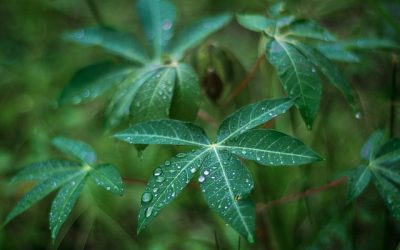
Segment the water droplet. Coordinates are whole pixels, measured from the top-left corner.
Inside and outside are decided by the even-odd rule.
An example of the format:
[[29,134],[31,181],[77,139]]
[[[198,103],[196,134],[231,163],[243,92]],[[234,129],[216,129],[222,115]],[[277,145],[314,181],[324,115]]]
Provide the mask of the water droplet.
[[155,177],[160,176],[161,176],[163,172],[161,168],[156,168],[153,172],[153,174]]
[[248,153],[244,150],[242,150],[241,153],[245,155]]
[[153,197],[154,196],[150,193],[148,192],[144,192],[141,198],[141,199],[143,203],[147,203],[151,201]]
[[109,191],[111,188],[110,186],[107,186],[106,189],[107,190]]
[[145,217],[147,218],[151,216],[152,215],[153,207],[148,207],[145,211]]
[[166,166],[168,166],[172,163],[171,162],[167,160],[165,163]]
[[195,173],[196,172],[196,168],[191,168],[190,171],[191,173]]
[[201,183],[205,181],[205,177],[203,176],[199,176],[198,181]]
[[182,158],[186,156],[186,154],[184,153],[179,153],[176,155],[178,158]]
[[361,112],[357,112],[355,115],[356,120],[357,119],[361,119],[362,117],[362,116]]
[[314,74],[316,71],[316,70],[313,66],[312,71]]
[[259,161],[262,159],[260,157],[256,157],[256,160]]
[[152,192],[153,191],[155,194],[158,190],[158,188],[153,188]]
[[205,170],[204,173],[205,176],[209,175],[210,172],[207,170]]
[[165,177],[163,176],[158,176],[155,178],[156,182],[160,183],[164,181],[165,179]]
[[162,25],[162,29],[164,30],[168,30],[172,28],[172,22],[169,20],[167,19],[163,21]]

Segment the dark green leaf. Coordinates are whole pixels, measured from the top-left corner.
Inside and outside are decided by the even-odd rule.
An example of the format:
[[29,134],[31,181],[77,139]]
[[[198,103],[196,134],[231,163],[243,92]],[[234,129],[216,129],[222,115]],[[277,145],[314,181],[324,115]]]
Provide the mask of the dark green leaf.
[[368,167],[364,166],[359,166],[358,168],[351,172],[348,176],[348,189],[347,198],[348,202],[350,202],[357,198],[363,191],[366,188],[370,181],[372,176],[370,171]]
[[385,204],[395,219],[400,220],[400,192],[398,188],[393,184],[385,178],[375,174],[373,179],[379,193],[383,199]]
[[394,138],[389,141],[380,147],[375,154],[373,162],[376,164],[394,164],[399,162],[400,160],[400,139],[398,138]]
[[363,145],[361,150],[360,152],[361,158],[368,161],[372,159],[376,152],[376,151],[381,144],[384,137],[384,133],[381,131],[376,131],[368,138],[367,142]]
[[53,146],[54,146],[62,152],[66,154],[76,158],[83,162],[88,164],[92,164],[96,162],[96,154],[93,148],[89,145],[80,141],[70,139],[63,137],[55,137],[52,141]]
[[95,27],[91,28],[87,28],[78,30],[73,32],[67,33],[64,35],[64,39],[86,45],[97,45],[114,54],[125,58],[131,60],[138,62],[145,63],[149,61],[148,55],[146,53],[144,49],[134,38],[132,34],[127,33],[115,30],[111,28],[101,27]]
[[97,166],[93,167],[89,173],[90,178],[99,186],[105,189],[106,190],[118,195],[122,196],[124,191],[124,185],[121,177],[117,169],[113,165],[109,164],[102,164]]
[[306,20],[302,21],[299,21],[291,24],[287,33],[285,34],[296,37],[314,39],[326,41],[334,41],[336,40],[335,36],[315,22],[310,20]]

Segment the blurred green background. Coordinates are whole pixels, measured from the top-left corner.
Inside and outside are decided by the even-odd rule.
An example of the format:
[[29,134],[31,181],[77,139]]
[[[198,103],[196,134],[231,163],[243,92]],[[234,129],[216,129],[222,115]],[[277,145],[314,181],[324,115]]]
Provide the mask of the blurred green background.
[[[4,0],[0,5],[0,218],[2,222],[7,213],[31,184],[11,185],[9,179],[22,165],[35,161],[47,159],[59,155],[50,146],[49,140],[57,134],[85,141],[95,147],[102,162],[109,162],[118,167],[122,175],[133,179],[146,180],[156,166],[183,148],[150,146],[139,156],[133,147],[111,139],[111,133],[104,129],[104,107],[108,97],[78,106],[56,107],[59,93],[75,72],[83,66],[112,57],[97,48],[80,46],[63,41],[60,34],[77,28],[97,25],[87,1],[69,0]],[[47,215],[50,208],[50,196],[0,230],[0,249],[219,249],[238,249],[239,236],[208,209],[199,190],[188,187],[140,236],[136,235],[137,214],[144,185],[137,182],[127,182],[125,197],[114,197],[93,186],[81,197],[70,218],[64,226],[58,239],[54,243],[50,239]],[[360,53],[361,63],[339,65],[360,96],[364,113],[362,119],[357,119],[341,94],[329,85],[325,85],[320,112],[313,131],[307,131],[295,110],[278,120],[276,124],[282,131],[299,137],[326,159],[321,163],[295,168],[267,168],[248,162],[256,183],[252,196],[255,201],[263,203],[331,182],[359,164],[359,149],[370,133],[377,129],[388,130],[394,51],[365,51]],[[375,189],[371,187],[353,204],[346,205],[346,184],[282,205],[271,207],[257,214],[256,244],[250,245],[241,238],[240,249],[396,249],[400,240],[400,226],[386,210]],[[297,15],[318,20],[341,39],[364,37],[382,37],[400,42],[400,1],[330,0],[287,1],[288,9]],[[252,0],[195,0],[173,0],[179,11],[178,28],[201,17],[228,10],[237,13],[264,13],[272,1]],[[245,30],[232,21],[229,26],[208,39],[230,49],[248,71],[256,60],[259,35]],[[137,17],[133,11],[134,2],[130,0],[96,0],[96,5],[102,18],[107,25],[139,34]],[[264,63],[250,84],[248,91],[252,102],[265,97],[277,97],[275,93],[283,93],[269,66]],[[227,111],[217,106],[213,111],[205,100],[204,108],[220,122],[222,117],[238,107],[230,107]],[[397,118],[394,132],[399,136],[399,101],[396,102]],[[211,134],[215,133],[213,126],[198,120]]]

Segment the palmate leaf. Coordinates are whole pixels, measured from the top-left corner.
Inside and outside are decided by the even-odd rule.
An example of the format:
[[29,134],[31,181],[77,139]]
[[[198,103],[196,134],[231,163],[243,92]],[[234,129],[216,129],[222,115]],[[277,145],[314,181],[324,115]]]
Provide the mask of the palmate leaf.
[[[171,202],[193,177],[196,171],[200,169],[199,181],[208,205],[220,215],[222,219],[250,241],[254,241],[255,208],[248,195],[253,187],[251,175],[235,154],[245,158],[258,161],[260,164],[276,166],[283,165],[297,165],[319,161],[320,157],[298,140],[277,131],[263,130],[250,130],[287,111],[296,101],[289,98],[273,100],[265,100],[246,106],[235,112],[224,120],[219,129],[216,143],[210,144],[202,129],[192,124],[174,120],[155,120],[137,124],[115,135],[119,139],[132,144],[189,145],[200,148],[189,153],[180,153],[154,170],[153,174],[142,197],[142,204],[139,214],[138,232],[140,232],[161,209]],[[246,154],[242,154],[242,150],[253,150]],[[236,152],[239,147],[241,149],[240,153]]]
[[303,38],[320,40],[325,41],[335,41],[336,39],[334,35],[324,28],[316,23],[315,21],[309,20],[302,20],[293,23],[289,26],[287,35],[292,36],[299,38]]
[[338,43],[322,43],[320,44],[316,44],[315,47],[318,50],[329,59],[332,60],[342,62],[352,63],[356,63],[360,62],[360,58],[355,54],[343,46],[342,44]]
[[366,188],[370,181],[372,176],[370,170],[365,166],[359,166],[358,168],[349,174],[348,179],[348,188],[347,201],[350,202],[357,198],[364,190]]
[[280,40],[272,40],[267,46],[267,58],[271,64],[275,67],[282,82],[284,88],[290,97],[298,97],[296,103],[305,122],[309,128],[311,128],[317,112],[319,108],[322,91],[321,82],[316,69],[309,60],[292,45]]
[[51,142],[61,151],[80,160],[81,163],[58,159],[51,160],[34,163],[25,167],[18,172],[13,179],[14,182],[21,181],[38,181],[38,184],[32,188],[29,192],[24,195],[14,208],[8,215],[4,224],[6,224],[11,220],[32,206],[47,195],[59,188],[60,190],[53,201],[49,217],[51,236],[54,240],[56,238],[60,229],[68,217],[85,185],[87,178],[91,179],[99,186],[104,188],[109,191],[119,195],[123,194],[123,185],[122,180],[116,168],[108,164],[104,164],[95,166],[96,155],[93,149],[88,145],[82,142],[62,137],[57,137]]
[[381,144],[383,139],[384,139],[384,133],[381,131],[376,131],[371,135],[362,147],[360,153],[361,158],[365,160],[371,160],[374,156],[377,150]]
[[239,24],[248,29],[257,32],[262,32],[267,28],[276,24],[273,20],[267,18],[267,17],[261,15],[257,15],[251,14],[253,15],[237,15],[237,20]]
[[394,138],[387,142],[379,148],[374,156],[374,162],[377,164],[384,164],[382,165],[391,164],[395,164],[400,162],[400,139],[398,138]]

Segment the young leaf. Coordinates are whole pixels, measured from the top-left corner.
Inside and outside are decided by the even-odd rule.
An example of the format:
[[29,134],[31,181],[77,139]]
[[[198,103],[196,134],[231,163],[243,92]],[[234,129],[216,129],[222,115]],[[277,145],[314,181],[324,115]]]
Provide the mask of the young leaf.
[[11,181],[15,183],[23,181],[29,181],[34,180],[41,181],[52,178],[53,176],[60,175],[68,175],[80,170],[81,168],[81,163],[74,162],[60,159],[53,159],[30,164],[19,170],[16,175],[12,177]]
[[237,15],[237,20],[239,24],[248,29],[256,32],[260,32],[264,31],[267,27],[276,25],[275,24],[274,20],[269,19],[264,16],[260,15]]
[[77,176],[64,185],[60,190],[57,195],[54,199],[52,203],[51,210],[49,216],[49,221],[52,239],[56,238],[61,227],[64,223],[68,217],[72,210],[85,184],[87,172],[83,172],[81,175]]
[[376,152],[376,151],[381,144],[384,137],[384,135],[382,131],[376,131],[368,138],[367,142],[363,145],[361,150],[360,153],[361,158],[365,160],[371,160],[374,156]]
[[285,112],[294,105],[294,99],[288,98],[281,98],[283,99],[265,100],[261,101],[243,107],[238,110],[226,118],[219,127],[217,137],[217,141],[222,144],[223,142],[228,140],[248,130],[256,127],[272,119],[280,114]]
[[348,176],[348,189],[347,200],[348,202],[352,202],[354,200],[362,193],[369,183],[372,177],[371,172],[368,167],[364,166],[359,166],[358,168],[351,172]]
[[245,132],[230,140],[224,143],[221,147],[243,158],[256,161],[261,164],[273,166],[288,165],[297,165],[306,164],[322,160],[316,153],[311,150],[302,142],[290,136],[280,132],[272,130],[258,129]]
[[218,213],[225,222],[230,225],[241,234],[247,238],[249,242],[254,242],[255,212],[255,208],[253,202],[247,198],[253,187],[253,181],[250,173],[237,157],[221,150],[213,149],[205,161],[201,169],[199,180],[202,191],[208,204],[214,211]]
[[89,101],[94,99],[108,91],[121,82],[127,75],[133,71],[132,66],[121,64],[116,64],[109,62],[103,62],[87,66],[76,73],[68,84],[63,90],[59,98],[59,102],[61,105],[72,104],[80,104],[78,103]]
[[70,139],[63,137],[55,137],[52,141],[52,145],[54,146],[62,152],[75,158],[85,163],[89,164],[93,164],[96,160],[96,154],[93,148],[89,145],[80,141]]
[[174,5],[166,0],[139,0],[137,7],[137,13],[139,17],[145,34],[152,47],[154,53],[153,57],[159,58],[164,50],[164,48],[173,35],[173,30],[175,23],[176,14]]
[[94,27],[92,28],[87,28],[78,30],[73,32],[67,33],[64,36],[65,39],[71,41],[86,45],[96,45],[101,47],[113,54],[136,62],[145,63],[149,61],[148,55],[146,54],[145,50],[134,38],[131,34],[115,30],[111,28],[101,27]]
[[152,176],[151,176],[141,199],[141,206],[138,218],[138,226],[137,231],[138,233],[145,228],[152,219],[158,214],[160,210],[174,200],[179,194],[188,184],[200,167],[209,150],[202,149],[186,154],[181,154],[174,157],[155,169]]
[[122,196],[124,191],[124,187],[122,179],[118,171],[113,165],[107,164],[100,164],[100,165],[93,167],[89,173],[89,177],[99,186],[105,189],[106,190],[118,195]]
[[189,26],[180,33],[178,35],[173,44],[173,45],[169,51],[172,56],[177,59],[181,59],[185,51],[199,44],[203,40],[210,35],[227,24],[230,20],[231,16],[227,14],[223,14],[213,17],[205,18]]
[[283,86],[290,97],[298,97],[296,103],[305,122],[310,129],[320,105],[321,93],[322,92],[320,79],[315,68],[306,57],[301,54],[294,46],[285,42],[277,40],[272,40],[267,46],[267,58],[271,64],[275,67],[282,82]]
[[311,20],[301,20],[303,21],[298,21],[293,23],[289,26],[287,35],[302,38],[314,39],[318,40],[327,41],[335,41],[336,39],[334,35],[332,34],[327,30],[319,25],[315,22]]
[[150,144],[173,145],[207,146],[209,143],[208,139],[203,129],[190,123],[173,120],[155,120],[152,121],[136,124],[125,130],[114,135],[118,139],[125,141],[132,144]]

